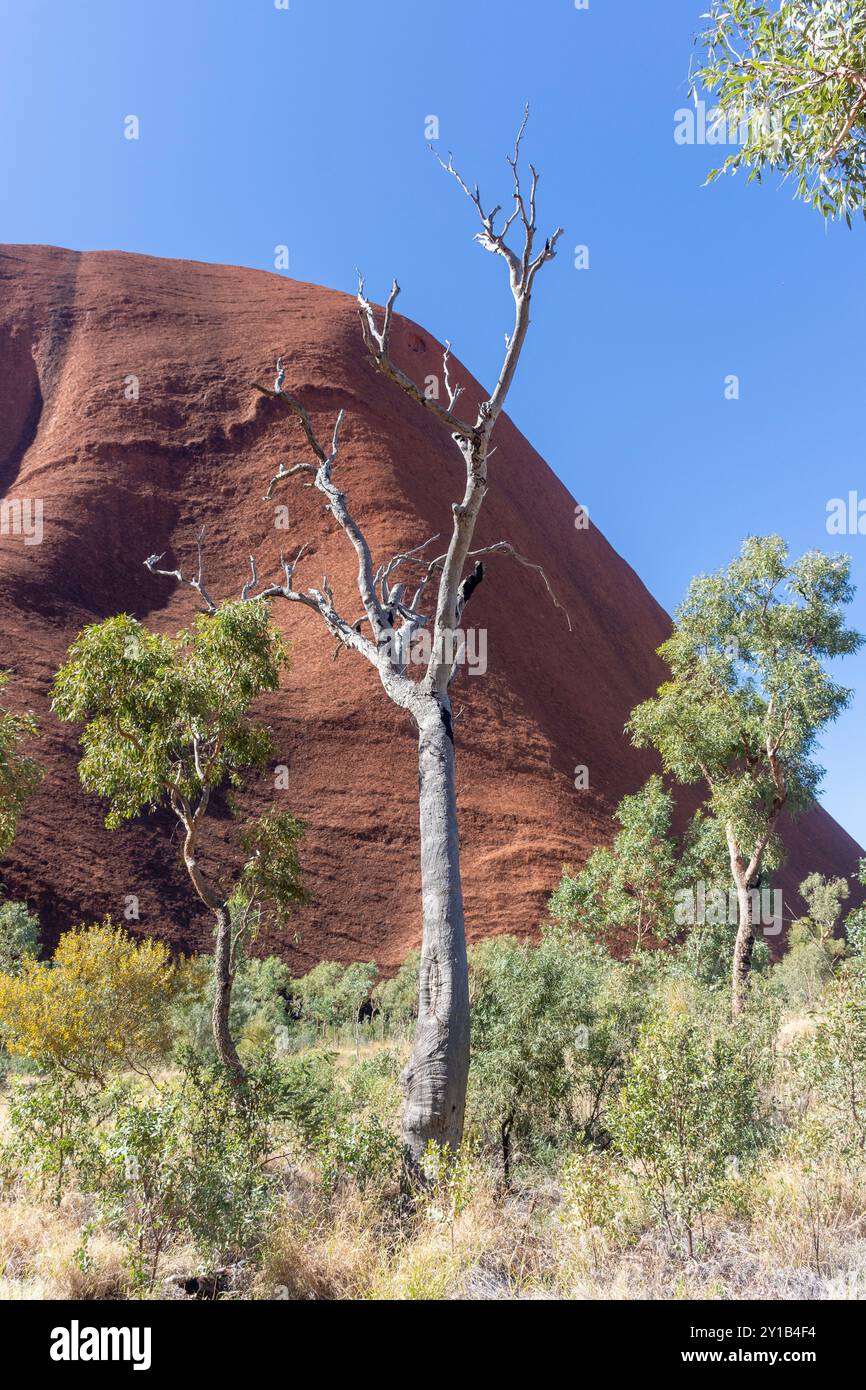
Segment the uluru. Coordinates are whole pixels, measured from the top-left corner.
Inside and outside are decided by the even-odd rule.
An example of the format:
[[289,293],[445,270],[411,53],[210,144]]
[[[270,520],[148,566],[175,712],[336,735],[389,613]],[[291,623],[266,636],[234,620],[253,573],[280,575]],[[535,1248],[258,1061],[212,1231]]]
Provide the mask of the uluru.
[[[45,780],[31,801],[1,873],[8,890],[38,911],[48,945],[70,924],[123,915],[135,900],[131,929],[162,937],[178,950],[207,949],[212,923],[188,888],[169,817],[156,816],[111,833],[77,781],[77,732],[51,716],[50,682],[80,628],[122,611],[168,633],[190,624],[196,595],[143,568],[148,555],[165,553],[167,566],[193,564],[200,530],[208,590],[220,599],[240,594],[253,555],[262,580],[279,579],[279,555],[308,545],[299,580],[315,585],[325,573],[346,610],[357,604],[355,557],[314,490],[299,485],[263,500],[276,469],[304,458],[298,426],[252,388],[282,355],[287,389],[303,401],[323,435],[346,410],[337,475],[379,561],[450,529],[451,501],[462,489],[460,460],[442,427],[372,370],[364,352],[355,301],[346,295],[256,270],[119,253],[8,245],[0,250],[0,479],[5,516],[0,548],[0,660],[11,672],[9,702],[38,713]],[[667,673],[655,650],[669,633],[669,617],[594,524],[583,525],[575,500],[509,419],[501,419],[476,546],[506,540],[545,574],[494,555],[473,605],[473,626],[485,639],[452,688],[468,937],[536,931],[565,863],[577,866],[612,836],[614,807],[658,768],[654,756],[631,747],[622,730],[632,708],[651,694]],[[279,692],[261,701],[256,711],[273,729],[279,757],[238,802],[245,812],[279,802],[307,824],[302,859],[311,899],[284,932],[271,931],[263,943],[302,970],[321,958],[395,965],[420,941],[415,733],[408,718],[386,700],[368,664],[335,647],[315,615],[293,605],[274,605],[274,615],[290,646],[291,666]],[[852,875],[862,850],[820,806],[784,829],[790,857],[779,878],[788,904],[807,872]],[[442,347],[423,328],[398,316],[391,350],[419,385],[441,371]],[[231,856],[230,811],[224,803],[208,834],[212,861]],[[40,543],[15,518],[39,515]],[[453,370],[473,400],[480,391],[458,364]]]

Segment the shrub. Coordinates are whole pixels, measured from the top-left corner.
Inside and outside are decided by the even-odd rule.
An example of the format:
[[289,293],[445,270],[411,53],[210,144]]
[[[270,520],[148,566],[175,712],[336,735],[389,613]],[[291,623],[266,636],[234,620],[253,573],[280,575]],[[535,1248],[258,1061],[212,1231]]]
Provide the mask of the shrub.
[[379,985],[376,992],[376,1001],[384,1016],[386,1024],[401,1027],[411,1024],[417,1018],[419,994],[420,952],[416,950],[410,953],[393,976]]
[[12,1140],[4,1157],[7,1170],[15,1169],[58,1200],[74,1186],[91,1198],[101,1222],[124,1244],[132,1286],[141,1293],[153,1289],[161,1259],[171,1242],[179,1238],[193,1242],[202,1261],[211,1265],[255,1252],[278,1193],[278,1175],[272,1166],[286,1114],[284,1079],[272,1065],[249,1070],[241,1092],[222,1065],[204,1066],[192,1057],[184,1073],[157,1091],[142,1091],[125,1082],[98,1093],[59,1071],[43,1082],[15,1086],[8,1106]]
[[[288,1025],[287,998],[291,983],[288,967],[277,957],[253,958],[247,956],[239,943],[229,1016],[231,1036],[236,1038],[241,1059],[254,1064],[272,1054],[274,1049],[283,1050]],[[181,1054],[189,1048],[202,1061],[214,1061],[216,1056],[211,1025],[214,996],[213,964],[210,956],[201,955],[184,962],[178,973],[177,1001],[173,1011],[173,1027],[176,1037],[176,1050]]]
[[581,1240],[588,1242],[593,1264],[598,1268],[604,1244],[617,1233],[622,1214],[616,1167],[610,1151],[600,1152],[583,1143],[567,1158],[560,1175],[562,1202],[561,1220],[564,1226]]
[[508,1183],[515,1139],[539,1151],[576,1127],[581,1099],[584,1103],[583,1127],[594,1134],[600,1126],[603,1103],[620,1065],[626,994],[610,990],[604,998],[602,990],[615,966],[603,949],[561,927],[546,928],[537,947],[506,937],[482,942],[470,952],[470,984],[472,1000],[472,1063],[470,1073],[470,1117],[484,1144],[500,1152],[504,1180]]
[[185,1209],[184,1224],[200,1252],[211,1261],[234,1259],[258,1246],[267,1217],[277,1197],[277,1174],[268,1166],[273,1157],[276,1134],[285,1114],[285,1085],[282,1075],[270,1062],[249,1070],[240,1094],[228,1070],[221,1065],[203,1066],[192,1060],[182,1079],[176,1098],[180,1152],[178,1160],[179,1177]]
[[19,975],[25,961],[38,956],[40,926],[38,917],[29,910],[25,903],[3,900],[0,904],[0,974]]
[[706,1212],[722,1198],[731,1181],[751,1163],[761,1135],[755,1074],[741,1049],[722,1038],[710,1038],[699,1024],[683,1014],[665,1017],[659,1013],[643,1025],[613,1117],[614,1140],[625,1157],[635,1162],[637,1179],[644,1196],[674,1237],[678,1226],[685,1230],[690,1257],[694,1252],[694,1231]]
[[57,1067],[83,1080],[101,1082],[109,1069],[120,1064],[133,1067],[164,1054],[170,1042],[169,1010],[174,988],[173,969],[166,946],[151,939],[136,941],[108,922],[64,933],[49,965],[25,958],[19,975],[0,975],[0,1010],[9,1051],[30,1058],[43,1067]]
[[176,1093],[169,1089],[151,1101],[139,1096],[129,1098],[116,1109],[111,1127],[102,1137],[99,1168],[94,1166],[94,1187],[106,1226],[121,1236],[127,1256],[127,1267],[134,1290],[149,1292],[157,1280],[162,1253],[171,1240],[183,1230],[192,1213],[179,1159],[183,1151],[183,1115]]
[[802,1092],[811,1090],[825,1114],[828,1150],[847,1160],[861,1161],[866,1150],[866,997],[855,981],[842,980],[833,986],[812,1037],[804,1039],[790,1058]]
[[117,1098],[113,1089],[100,1096],[76,1083],[69,1075],[56,1071],[47,1078],[31,1084],[18,1084],[10,1091],[8,1112],[11,1139],[4,1147],[4,1169],[8,1175],[21,1175],[42,1195],[50,1194],[58,1204],[73,1182],[84,1188],[92,1185],[94,1172],[99,1168],[98,1127]]
[[292,996],[300,1002],[303,1017],[315,1023],[323,1037],[329,1028],[342,1024],[356,1024],[361,1007],[369,998],[378,975],[376,963],[355,963],[347,966],[331,961],[322,961],[304,976],[292,982]]
[[397,1179],[402,1151],[394,1126],[399,1090],[397,1079],[400,1064],[396,1054],[385,1050],[352,1065],[344,1085],[338,1080],[334,1055],[320,1052],[281,1063],[285,1115],[301,1151],[316,1162],[325,1191],[332,1195],[343,1180],[351,1180],[362,1190],[372,1183],[382,1184]]
[[676,841],[669,835],[674,801],[658,776],[652,776],[640,791],[621,800],[615,815],[621,828],[611,847],[596,849],[581,872],[574,876],[567,869],[549,904],[552,917],[563,925],[582,928],[599,941],[620,937],[629,940],[634,951],[641,951],[648,936],[666,940],[676,933],[674,911],[677,890],[685,874]]
[[372,1183],[379,1185],[397,1180],[401,1166],[402,1147],[392,1125],[377,1114],[356,1114],[348,1113],[340,1116],[327,1132],[319,1151],[323,1184],[327,1192],[334,1192],[340,1182],[350,1178],[362,1190]]
[[842,904],[849,895],[849,886],[845,878],[828,879],[814,872],[800,884],[800,892],[807,905],[808,914],[792,923],[788,936],[788,951],[771,974],[770,987],[791,1007],[813,1009],[824,987],[838,967],[845,953],[845,941],[835,935]]

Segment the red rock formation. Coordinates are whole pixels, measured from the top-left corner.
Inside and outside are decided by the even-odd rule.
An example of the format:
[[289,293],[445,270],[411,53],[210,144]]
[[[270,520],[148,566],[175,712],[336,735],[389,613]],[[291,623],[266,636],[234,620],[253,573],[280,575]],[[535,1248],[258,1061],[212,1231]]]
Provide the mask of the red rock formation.
[[[290,531],[279,530],[262,494],[279,460],[306,458],[297,423],[250,388],[284,354],[287,388],[305,400],[323,434],[342,405],[348,413],[336,473],[379,559],[450,527],[450,502],[462,492],[461,461],[446,432],[366,364],[353,302],[344,295],[248,269],[38,247],[8,247],[0,250],[0,487],[7,498],[44,500],[44,540],[29,547],[15,534],[0,538],[0,662],[15,669],[9,697],[39,711],[46,782],[29,807],[3,873],[10,890],[37,906],[51,940],[64,926],[110,912],[122,919],[126,894],[139,897],[141,929],[187,947],[207,945],[210,929],[179,867],[170,817],[107,832],[97,804],[76,783],[76,733],[47,712],[48,687],[70,641],[83,625],[124,609],[166,631],[188,623],[196,597],[141,567],[148,553],[166,550],[189,562],[195,528],[206,525],[208,586],[217,597],[238,594],[253,550],[263,578],[278,577],[278,552],[306,540],[314,546],[297,579],[313,585],[327,572],[342,610],[355,616],[354,556],[314,492],[289,482],[273,501],[289,507]],[[476,544],[507,538],[524,554],[542,563],[574,626],[571,634],[537,577],[496,556],[472,604],[471,623],[488,631],[488,673],[460,678],[455,697],[465,895],[470,936],[534,930],[565,861],[577,865],[611,834],[611,811],[655,767],[652,757],[631,748],[621,732],[629,712],[665,675],[654,650],[668,632],[668,617],[597,529],[575,529],[575,501],[509,420],[502,421]],[[275,798],[307,820],[304,866],[314,901],[297,919],[296,931],[267,940],[302,969],[320,957],[397,962],[419,940],[415,741],[407,719],[386,700],[366,662],[335,649],[315,614],[282,603],[273,611],[292,645],[293,665],[281,693],[261,703],[289,771],[290,791],[274,791],[270,772],[242,800],[243,809],[261,809]],[[788,894],[807,870],[852,873],[860,848],[820,809],[789,829]],[[395,330],[394,353],[418,381],[440,369],[441,349],[421,328],[401,319]],[[228,814],[212,825],[212,856],[231,856]],[[574,790],[575,764],[589,765],[591,789]],[[138,378],[139,399],[127,399],[130,377]]]

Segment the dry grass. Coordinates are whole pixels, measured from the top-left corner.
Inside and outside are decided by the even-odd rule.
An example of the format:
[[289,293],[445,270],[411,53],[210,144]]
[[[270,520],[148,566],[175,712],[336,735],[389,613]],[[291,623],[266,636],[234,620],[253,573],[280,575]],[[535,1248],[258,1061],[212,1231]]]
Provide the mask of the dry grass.
[[[624,1174],[620,1219],[613,1231],[583,1231],[570,1222],[558,1185],[552,1180],[504,1197],[489,1170],[478,1162],[471,1167],[465,1208],[456,1214],[434,1194],[412,1209],[401,1205],[394,1192],[362,1193],[349,1185],[329,1199],[311,1174],[294,1173],[260,1255],[235,1282],[234,1297],[295,1300],[700,1299],[783,1299],[866,1298],[866,1188],[852,1176],[830,1182],[818,1209],[809,1201],[805,1175],[787,1163],[769,1170],[751,1191],[750,1211],[709,1217],[691,1260],[679,1243],[653,1225]],[[123,1247],[102,1232],[85,1235],[90,1214],[84,1198],[69,1196],[58,1206],[38,1201],[19,1190],[0,1203],[0,1299],[97,1299],[130,1297],[132,1290]],[[163,1270],[196,1268],[196,1253],[187,1249],[167,1252]],[[169,1296],[161,1279],[152,1296]]]
[[124,1251],[120,1243],[101,1233],[86,1234],[89,1213],[82,1199],[71,1197],[56,1205],[40,1202],[22,1193],[0,1203],[0,1299],[66,1299],[93,1300],[125,1298],[131,1290]]

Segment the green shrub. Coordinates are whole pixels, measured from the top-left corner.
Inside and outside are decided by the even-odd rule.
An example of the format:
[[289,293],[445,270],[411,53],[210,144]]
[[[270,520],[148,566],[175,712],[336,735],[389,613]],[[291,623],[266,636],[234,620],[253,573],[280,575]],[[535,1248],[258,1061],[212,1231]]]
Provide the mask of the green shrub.
[[42,1196],[50,1196],[57,1203],[73,1185],[89,1188],[99,1167],[98,1127],[118,1099],[119,1089],[113,1086],[100,1095],[80,1084],[70,1076],[56,1070],[43,1080],[17,1083],[10,1089],[8,1107],[9,1141],[4,1145],[3,1168],[8,1181],[20,1176]]
[[616,1085],[631,1031],[644,1006],[629,985],[629,967],[615,965],[605,950],[566,928],[548,927],[537,946],[506,937],[483,941],[470,952],[470,983],[472,1002],[472,1063],[470,1073],[469,1116],[485,1147],[499,1151],[504,1179],[508,1183],[515,1143],[540,1157],[564,1137],[572,1137],[578,1128],[594,1138],[601,1137],[607,1100]]
[[801,1094],[811,1092],[826,1126],[828,1151],[850,1161],[861,1161],[866,1153],[866,993],[859,981],[844,979],[834,985],[825,997],[824,1006],[813,1035],[804,1039],[793,1052],[790,1060]]
[[632,1161],[642,1194],[673,1236],[682,1228],[686,1234],[690,1257],[694,1252],[694,1232],[706,1212],[722,1200],[733,1179],[740,1176],[752,1164],[762,1133],[756,1076],[744,1048],[721,1037],[711,1038],[700,1024],[685,1014],[670,1016],[656,1015],[643,1025],[613,1117],[614,1141],[626,1159]]
[[360,1007],[369,999],[378,974],[378,968],[374,962],[353,964],[344,966],[332,961],[322,961],[304,976],[291,982],[292,998],[299,1002],[303,1018],[314,1023],[323,1038],[330,1028],[345,1024],[357,1025]]
[[417,1018],[419,995],[420,951],[413,951],[406,958],[398,970],[390,979],[383,981],[378,985],[375,996],[375,1001],[384,1016],[385,1025],[404,1029]]
[[[291,983],[289,968],[276,956],[260,958],[246,956],[239,948],[230,1009],[230,1031],[243,1061],[254,1066],[278,1051],[286,1051],[291,1023],[288,1012],[288,999]],[[214,993],[212,957],[199,955],[184,964],[178,1002],[173,1012],[175,1054],[179,1056],[189,1049],[203,1062],[214,1062],[216,1058],[211,1022]]]
[[19,975],[25,962],[38,956],[40,925],[38,917],[30,911],[25,903],[4,900],[0,902],[0,974],[15,976]]

